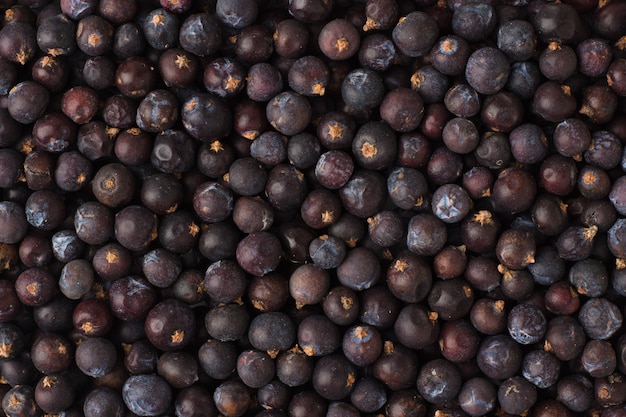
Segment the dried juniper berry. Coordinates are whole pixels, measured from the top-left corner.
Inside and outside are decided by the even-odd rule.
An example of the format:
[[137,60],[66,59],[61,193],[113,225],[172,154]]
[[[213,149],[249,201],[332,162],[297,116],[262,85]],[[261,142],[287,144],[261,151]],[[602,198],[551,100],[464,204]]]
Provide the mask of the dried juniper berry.
[[623,321],[623,316],[617,305],[604,298],[591,298],[582,305],[578,313],[579,321],[588,337],[592,339],[604,340],[608,339],[620,329]]
[[[435,43],[439,36],[439,28],[434,18],[424,12],[416,11],[408,14],[400,19],[392,30],[392,37],[399,50],[404,54],[411,57],[418,57],[427,53]],[[415,40],[419,38],[419,42]]]
[[209,143],[216,139],[220,139],[228,134],[231,130],[232,112],[220,98],[206,93],[198,93],[190,97],[182,104],[181,111],[181,121],[186,131],[193,137],[201,141]]
[[454,184],[444,184],[437,188],[433,193],[431,203],[433,212],[437,218],[446,223],[458,223],[466,217],[470,211],[473,205],[470,197],[465,189],[458,185]]
[[507,328],[509,333],[514,340],[521,344],[532,344],[542,340],[547,328],[547,322],[544,315],[538,307],[528,303],[522,303],[513,307],[509,313],[507,321]]
[[488,413],[496,407],[497,397],[497,392],[495,386],[488,380],[482,377],[474,377],[464,382],[459,391],[458,398],[461,409],[472,417],[480,416]]
[[360,64],[364,67],[379,71],[383,71],[388,69],[392,66],[393,62],[397,55],[396,47],[389,36],[379,33],[373,33],[363,38],[360,43],[360,48],[358,52],[358,57]]
[[356,110],[369,110],[379,105],[383,99],[384,95],[384,87],[382,79],[378,73],[373,70],[366,68],[359,68],[348,73],[342,84],[341,91],[341,95],[344,101],[352,108]]
[[267,121],[277,130],[284,135],[294,135],[303,131],[312,119],[312,110],[311,105],[307,98],[293,91],[286,91],[276,95],[267,103],[266,110]]
[[506,380],[498,389],[498,400],[503,410],[508,413],[515,414],[521,414],[528,410],[534,405],[537,400],[537,391],[534,385],[533,385],[525,379],[519,376],[515,376]]
[[385,202],[386,192],[386,184],[385,177],[377,172],[370,170],[358,170],[352,176],[345,185],[340,188],[339,192],[339,196],[344,207],[348,212],[358,217],[365,218],[373,216],[383,208]]
[[336,273],[340,283],[356,291],[360,291],[371,287],[379,280],[381,269],[380,262],[374,252],[364,247],[357,247],[349,250],[341,263],[337,268]]
[[385,121],[397,132],[408,132],[416,129],[422,120],[424,112],[423,98],[414,90],[407,88],[398,88],[387,93],[380,104],[379,110],[382,118]]
[[561,315],[553,318],[548,321],[548,328],[545,335],[544,350],[551,352],[561,360],[564,361],[570,360],[578,356],[583,350],[586,340],[586,336],[583,328],[579,322],[572,316]]
[[413,216],[410,221],[408,226],[407,245],[410,251],[419,255],[432,256],[436,254],[445,244],[447,237],[447,230],[444,223],[432,214],[423,213]]
[[590,378],[582,374],[572,374],[561,379],[557,385],[557,395],[561,402],[570,410],[574,412],[580,412],[589,408],[593,400],[593,384]]
[[346,245],[342,240],[334,236],[322,235],[321,236],[312,240],[309,246],[309,255],[314,264],[324,269],[330,269],[337,268],[343,261],[346,255]]

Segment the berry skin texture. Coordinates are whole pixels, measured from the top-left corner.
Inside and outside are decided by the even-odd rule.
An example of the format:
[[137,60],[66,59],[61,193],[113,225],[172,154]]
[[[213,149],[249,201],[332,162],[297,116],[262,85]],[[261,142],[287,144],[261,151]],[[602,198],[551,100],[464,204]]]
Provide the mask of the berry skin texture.
[[626,389],[626,0],[276,0],[265,3],[253,0],[0,0],[0,414],[12,417],[131,417],[136,416],[219,417],[625,417]]

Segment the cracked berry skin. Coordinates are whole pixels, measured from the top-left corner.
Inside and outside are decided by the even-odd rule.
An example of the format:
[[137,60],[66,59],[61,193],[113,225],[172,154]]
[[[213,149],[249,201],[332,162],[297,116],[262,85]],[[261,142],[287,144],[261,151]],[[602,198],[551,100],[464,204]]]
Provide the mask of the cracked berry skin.
[[169,299],[157,303],[147,314],[144,325],[146,336],[151,343],[160,350],[169,351],[180,349],[188,345],[193,339],[196,329],[196,322],[195,317],[191,308],[182,302],[175,299]]

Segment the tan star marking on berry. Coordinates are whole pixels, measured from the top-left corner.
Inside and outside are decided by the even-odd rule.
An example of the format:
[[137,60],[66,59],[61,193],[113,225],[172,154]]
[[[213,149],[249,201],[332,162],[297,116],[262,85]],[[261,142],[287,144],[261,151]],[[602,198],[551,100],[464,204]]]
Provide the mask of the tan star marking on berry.
[[188,68],[191,62],[189,58],[184,55],[177,55],[175,61],[175,63],[179,69]]
[[345,128],[341,127],[338,123],[334,123],[332,124],[328,124],[328,136],[329,134],[331,140],[334,141],[341,137],[345,129]]
[[182,330],[175,330],[173,334],[171,336],[171,342],[174,343],[178,344],[183,342],[185,337],[185,332]]

